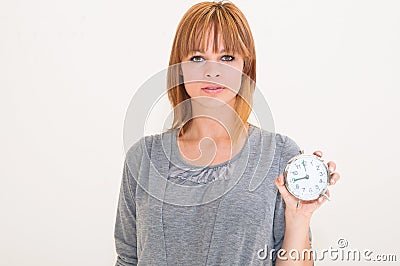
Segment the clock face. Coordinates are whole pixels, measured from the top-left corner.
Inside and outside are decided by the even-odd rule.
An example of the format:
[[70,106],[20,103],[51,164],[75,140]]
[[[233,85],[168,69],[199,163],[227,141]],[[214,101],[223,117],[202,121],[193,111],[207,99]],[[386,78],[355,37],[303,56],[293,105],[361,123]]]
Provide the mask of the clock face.
[[285,184],[289,192],[294,196],[302,200],[315,200],[322,194],[326,191],[330,177],[326,166],[317,156],[313,155],[299,155],[290,161],[286,167],[285,172]]

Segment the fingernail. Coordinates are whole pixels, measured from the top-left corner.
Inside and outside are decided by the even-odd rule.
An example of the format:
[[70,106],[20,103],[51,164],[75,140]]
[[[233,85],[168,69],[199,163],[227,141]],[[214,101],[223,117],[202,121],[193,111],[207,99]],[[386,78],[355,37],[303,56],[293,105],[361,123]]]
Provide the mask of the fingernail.
[[333,167],[329,167],[329,171],[332,172],[334,171],[334,168]]
[[333,184],[335,183],[335,180],[333,179],[331,179],[330,183]]

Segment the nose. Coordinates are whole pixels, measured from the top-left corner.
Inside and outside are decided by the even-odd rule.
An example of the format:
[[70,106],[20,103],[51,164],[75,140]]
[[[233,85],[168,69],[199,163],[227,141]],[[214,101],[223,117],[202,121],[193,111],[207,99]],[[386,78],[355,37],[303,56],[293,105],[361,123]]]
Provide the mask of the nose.
[[206,77],[210,77],[208,78],[213,77],[218,77],[221,75],[217,73],[206,73]]
[[219,63],[211,62],[207,62],[206,64],[205,71],[205,75],[207,78],[211,78],[218,77],[221,75],[220,71],[217,65]]

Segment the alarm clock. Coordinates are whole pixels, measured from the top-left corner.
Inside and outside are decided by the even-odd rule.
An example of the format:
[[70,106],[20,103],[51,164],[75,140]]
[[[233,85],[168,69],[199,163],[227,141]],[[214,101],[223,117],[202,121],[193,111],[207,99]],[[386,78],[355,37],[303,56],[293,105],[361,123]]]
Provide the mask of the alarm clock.
[[300,150],[300,154],[290,159],[285,168],[284,173],[285,186],[290,193],[299,200],[306,201],[310,201],[318,199],[321,195],[329,200],[328,196],[325,193],[328,187],[330,180],[330,176],[328,168],[321,158],[315,155],[307,154]]

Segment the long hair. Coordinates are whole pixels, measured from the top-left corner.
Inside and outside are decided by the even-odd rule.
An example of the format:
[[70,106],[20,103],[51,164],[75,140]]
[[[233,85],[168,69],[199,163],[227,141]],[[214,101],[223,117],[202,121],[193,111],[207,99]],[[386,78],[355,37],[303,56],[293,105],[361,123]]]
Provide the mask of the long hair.
[[244,61],[242,81],[238,94],[236,96],[234,108],[240,120],[236,119],[232,136],[233,141],[238,140],[243,129],[242,125],[246,123],[251,112],[252,100],[256,78],[256,59],[254,41],[249,25],[244,15],[233,3],[229,2],[220,1],[218,2],[202,2],[194,5],[183,16],[177,28],[172,47],[169,63],[169,67],[167,75],[168,97],[174,110],[174,117],[171,129],[181,128],[180,134],[183,134],[191,126],[191,110],[190,97],[187,93],[184,86],[183,79],[180,73],[180,64],[184,58],[194,51],[198,50],[203,51],[205,49],[207,33],[210,29],[214,30],[213,52],[216,53],[219,46],[218,34],[221,34],[224,48],[229,53],[238,53],[243,57]]

